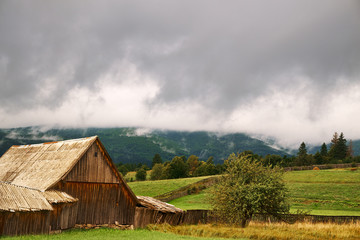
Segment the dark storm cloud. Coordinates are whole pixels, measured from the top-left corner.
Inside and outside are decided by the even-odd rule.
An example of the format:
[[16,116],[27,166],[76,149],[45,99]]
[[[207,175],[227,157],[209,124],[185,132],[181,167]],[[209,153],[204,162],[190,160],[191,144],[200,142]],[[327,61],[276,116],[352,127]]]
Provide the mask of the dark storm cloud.
[[[0,108],[8,114],[38,107],[55,109],[61,106],[70,91],[79,88],[86,88],[96,93],[98,89],[97,83],[118,64],[125,62],[133,64],[138,72],[155,80],[160,88],[155,98],[147,102],[152,108],[187,101],[201,104],[215,113],[220,110],[231,112],[275,87],[287,91],[297,84],[294,79],[307,78],[309,86],[319,93],[312,95],[313,99],[308,116],[310,120],[314,118],[311,112],[318,111],[325,102],[321,96],[333,90],[340,78],[350,82],[359,82],[360,62],[360,1],[310,0],[282,0],[216,1],[212,0],[186,1],[157,0],[145,1],[39,1],[0,1]],[[112,81],[120,83],[124,80],[119,78]]]
[[[126,59],[136,64],[140,69],[157,75],[164,85],[161,96],[165,101],[200,96],[203,89],[214,87],[220,91],[220,100],[227,102],[227,95],[233,101],[237,96],[248,92],[257,94],[268,84],[272,84],[271,78],[296,66],[319,81],[332,82],[337,76],[358,74],[360,61],[360,13],[359,4],[355,1],[189,1],[91,1],[86,4],[79,1],[1,1],[0,19],[0,51],[2,62],[1,80],[4,84],[1,91],[2,101],[23,104],[37,104],[36,99],[30,99],[39,89],[46,78],[56,77],[56,94],[47,99],[51,102],[58,102],[67,90],[77,84],[90,86],[117,60]],[[163,54],[157,50],[176,43],[181,40],[179,48],[168,54]]]

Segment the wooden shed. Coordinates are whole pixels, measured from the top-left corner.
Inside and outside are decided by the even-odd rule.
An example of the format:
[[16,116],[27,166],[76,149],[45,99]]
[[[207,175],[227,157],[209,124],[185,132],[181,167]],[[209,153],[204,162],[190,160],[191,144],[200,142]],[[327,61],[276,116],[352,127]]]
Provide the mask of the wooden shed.
[[183,210],[172,205],[151,197],[143,196],[137,196],[139,203],[139,207],[136,208],[135,219],[134,227],[138,228],[142,228],[149,224],[158,224],[167,223],[171,225],[176,225],[180,224],[184,215],[184,211]]
[[[94,137],[30,145],[12,146],[0,159],[0,182],[17,187],[22,187],[34,191],[39,191],[52,207],[43,211],[50,211],[50,222],[51,230],[71,228],[75,223],[84,224],[105,224],[117,222],[121,224],[134,224],[135,207],[138,203],[137,198],[120,175],[107,152],[97,136]],[[25,234],[28,232],[22,231],[13,234]]]

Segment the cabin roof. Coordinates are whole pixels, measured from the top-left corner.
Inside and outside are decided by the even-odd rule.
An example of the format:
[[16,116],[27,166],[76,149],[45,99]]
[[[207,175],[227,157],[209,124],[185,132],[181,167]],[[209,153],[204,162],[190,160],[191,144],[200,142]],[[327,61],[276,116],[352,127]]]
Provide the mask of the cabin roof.
[[8,211],[12,212],[19,211],[30,211],[53,210],[53,209],[50,203],[59,203],[64,202],[68,203],[72,202],[76,202],[78,200],[63,192],[52,190],[46,192],[42,192],[36,189],[32,189],[3,182],[0,182],[0,211]]
[[45,191],[64,177],[74,166],[97,138],[97,136],[93,137],[70,140],[55,142],[17,146],[12,146],[0,159],[0,181],[11,183],[16,185]]
[[68,194],[67,193],[56,190],[49,190],[42,193],[43,195],[49,203],[53,204],[60,203],[68,203],[77,202],[78,200],[78,199],[73,197]]
[[[92,145],[96,142],[101,149],[114,173],[129,194],[132,199],[137,203],[137,198],[117,170],[108,153],[103,145],[96,135],[91,137],[53,142],[42,143],[29,145],[13,146],[5,153],[0,157],[0,182],[4,182],[32,189],[36,189],[44,192],[52,187],[67,176],[68,174]],[[55,196],[56,194],[52,192],[47,192],[48,196],[53,199],[54,202],[59,201],[59,197]],[[66,201],[67,197],[73,198],[69,195],[67,196],[63,195],[62,201]]]
[[146,196],[137,196],[140,205],[141,205],[144,207],[151,209],[158,210],[158,211],[166,213],[167,212],[174,213],[183,212],[183,210],[172,205],[154,198]]

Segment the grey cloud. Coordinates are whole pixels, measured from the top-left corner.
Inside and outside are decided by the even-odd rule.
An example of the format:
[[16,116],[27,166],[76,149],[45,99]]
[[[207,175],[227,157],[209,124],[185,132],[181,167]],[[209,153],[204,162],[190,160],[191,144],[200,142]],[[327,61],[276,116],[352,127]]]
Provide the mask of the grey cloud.
[[[313,80],[313,88],[327,92],[340,76],[353,81],[359,81],[360,61],[360,11],[359,2],[355,0],[336,1],[332,0],[311,1],[309,0],[241,1],[100,1],[1,1],[0,6],[0,80],[0,105],[8,111],[18,111],[39,106],[55,107],[61,105],[68,91],[77,86],[87,87],[95,91],[95,84],[102,75],[107,73],[116,62],[125,60],[135,64],[141,73],[154,76],[162,87],[160,93],[152,103],[153,108],[158,103],[174,103],[186,99],[200,102],[209,108],[220,109],[229,111],[263,93],[276,84],[292,85],[278,80],[279,75],[295,70]],[[48,83],[51,94],[40,97],[39,92]]]

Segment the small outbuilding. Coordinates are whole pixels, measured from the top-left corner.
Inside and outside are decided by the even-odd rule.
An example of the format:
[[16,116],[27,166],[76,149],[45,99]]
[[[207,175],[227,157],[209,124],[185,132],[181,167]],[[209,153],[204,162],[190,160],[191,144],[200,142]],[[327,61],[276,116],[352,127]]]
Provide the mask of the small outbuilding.
[[184,212],[183,210],[172,205],[154,198],[145,196],[138,196],[139,205],[136,209],[135,218],[135,224],[134,222],[135,227],[140,227],[140,228],[144,227],[149,224],[156,224],[167,223],[171,225],[177,225],[181,223],[184,216]]
[[13,146],[0,158],[0,235],[16,235],[32,233],[44,233],[55,230],[60,230],[73,227],[75,223],[82,224],[110,224],[116,221],[121,224],[130,225],[134,224],[135,211],[138,201],[136,197],[117,170],[105,148],[98,138],[98,136],[93,137],[31,145]]

